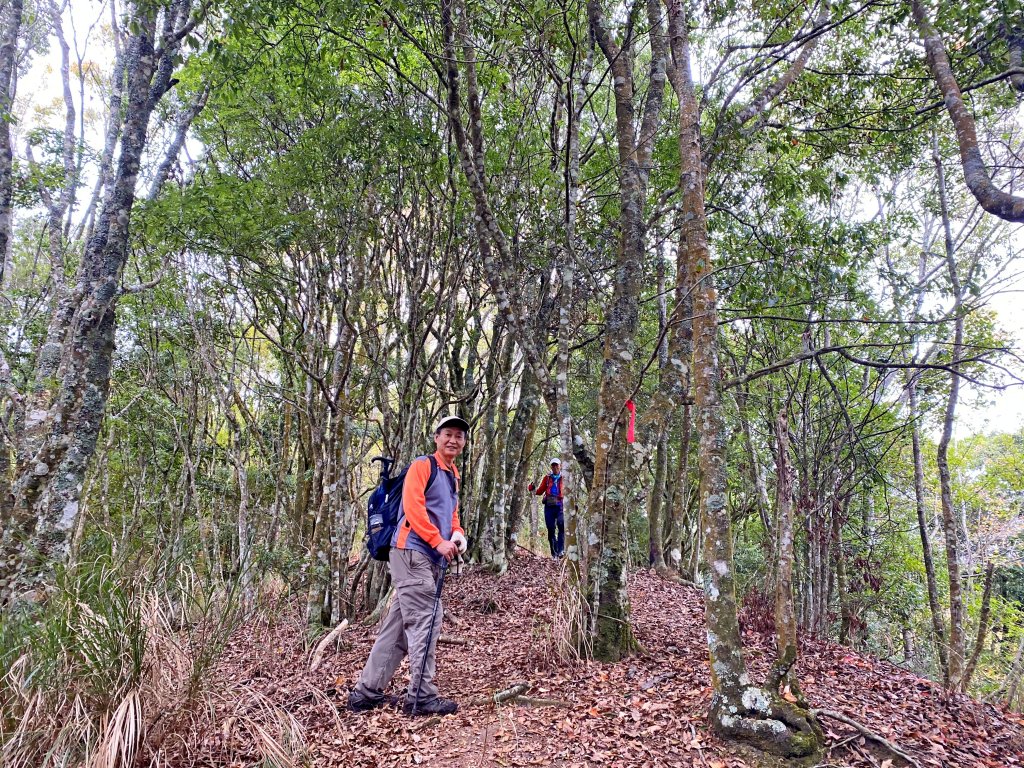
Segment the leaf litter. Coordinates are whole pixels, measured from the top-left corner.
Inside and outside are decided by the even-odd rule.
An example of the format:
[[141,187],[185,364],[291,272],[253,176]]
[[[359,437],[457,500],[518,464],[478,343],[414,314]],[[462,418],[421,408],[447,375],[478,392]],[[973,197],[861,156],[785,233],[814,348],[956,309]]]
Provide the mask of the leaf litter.
[[[261,732],[277,734],[283,745],[274,762],[310,766],[527,767],[628,766],[638,768],[754,768],[710,731],[705,716],[711,696],[701,592],[642,569],[631,574],[629,589],[639,652],[617,663],[559,662],[551,650],[553,602],[561,576],[559,563],[521,553],[501,578],[472,567],[445,583],[443,638],[455,638],[438,646],[437,681],[441,694],[461,702],[458,713],[441,718],[409,718],[392,705],[366,713],[348,712],[344,703],[374,640],[374,627],[351,625],[325,653],[316,671],[310,672],[310,651],[297,608],[290,623],[251,622],[231,637],[210,687],[222,692],[197,719],[190,735],[164,745],[159,761],[168,766],[243,766],[264,764],[267,752],[241,729],[224,729],[225,723],[241,714],[268,719]],[[798,671],[805,694],[814,707],[839,711],[899,746],[924,768],[1024,768],[1024,723],[1019,716],[965,696],[947,694],[941,686],[898,667],[828,641],[802,640]],[[850,726],[824,718],[828,751],[821,763],[832,768],[899,768],[904,761],[883,753]],[[753,679],[763,679],[773,658],[773,637],[753,630],[743,632]],[[566,706],[477,703],[520,682],[529,683],[528,698]],[[403,662],[388,693],[401,695],[409,675]],[[279,728],[283,720],[302,730],[301,736]]]

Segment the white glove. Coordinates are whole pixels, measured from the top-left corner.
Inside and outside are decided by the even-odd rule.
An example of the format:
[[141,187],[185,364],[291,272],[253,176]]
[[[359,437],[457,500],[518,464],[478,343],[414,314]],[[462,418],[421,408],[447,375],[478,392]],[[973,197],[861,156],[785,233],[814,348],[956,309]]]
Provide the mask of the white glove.
[[460,532],[456,531],[452,536],[450,540],[457,547],[459,554],[463,554],[466,552],[468,544],[466,537]]

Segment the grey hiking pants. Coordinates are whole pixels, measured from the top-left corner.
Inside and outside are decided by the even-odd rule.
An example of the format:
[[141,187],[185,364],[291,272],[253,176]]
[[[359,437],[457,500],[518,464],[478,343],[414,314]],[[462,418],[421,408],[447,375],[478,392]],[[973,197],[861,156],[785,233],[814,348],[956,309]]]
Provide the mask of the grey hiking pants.
[[[442,623],[443,610],[439,600],[437,614],[433,622],[434,631],[428,642],[437,580],[440,575],[440,566],[435,566],[426,555],[417,551],[392,547],[389,558],[389,565],[395,594],[356,687],[364,695],[370,699],[380,699],[404,657],[409,655],[410,679],[406,701],[411,704],[416,696],[420,673],[424,668],[422,685],[419,692],[419,700],[422,704],[435,698],[439,695],[434,680],[436,665],[436,646]],[[425,649],[427,654],[425,669],[423,665],[423,656]]]

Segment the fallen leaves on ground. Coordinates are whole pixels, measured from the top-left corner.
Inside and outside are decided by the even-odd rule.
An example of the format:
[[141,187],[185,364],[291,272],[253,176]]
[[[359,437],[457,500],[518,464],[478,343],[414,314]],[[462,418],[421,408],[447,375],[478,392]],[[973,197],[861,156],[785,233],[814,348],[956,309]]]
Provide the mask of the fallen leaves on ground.
[[[437,680],[442,694],[464,703],[458,713],[442,718],[410,719],[391,706],[365,713],[347,712],[345,702],[373,643],[373,629],[356,624],[341,636],[339,649],[328,649],[318,670],[312,673],[300,623],[251,624],[235,635],[217,670],[212,690],[231,692],[218,698],[207,728],[164,748],[164,764],[201,766],[248,765],[258,763],[257,740],[226,736],[216,727],[229,719],[276,711],[278,737],[298,750],[299,738],[281,727],[282,713],[302,728],[306,765],[357,768],[386,765],[511,767],[516,766],[629,766],[639,768],[743,768],[749,764],[709,731],[705,717],[711,694],[701,592],[642,570],[632,575],[630,585],[635,631],[642,651],[616,664],[553,665],[543,648],[550,635],[552,593],[560,564],[523,554],[501,578],[472,568],[445,584],[445,607],[455,618],[443,630],[468,642],[439,646]],[[814,707],[836,710],[856,720],[911,754],[923,768],[1024,768],[1024,729],[1019,718],[964,696],[946,694],[940,686],[900,668],[828,642],[803,641],[798,669],[804,693]],[[823,719],[830,751],[823,762],[837,768],[904,764],[841,722]],[[530,681],[529,697],[567,702],[568,708],[511,704],[466,706],[520,681]],[[748,632],[744,637],[753,679],[763,679],[773,658],[773,638]],[[401,693],[408,678],[404,663],[390,692]],[[479,596],[489,595],[501,610],[483,612]]]

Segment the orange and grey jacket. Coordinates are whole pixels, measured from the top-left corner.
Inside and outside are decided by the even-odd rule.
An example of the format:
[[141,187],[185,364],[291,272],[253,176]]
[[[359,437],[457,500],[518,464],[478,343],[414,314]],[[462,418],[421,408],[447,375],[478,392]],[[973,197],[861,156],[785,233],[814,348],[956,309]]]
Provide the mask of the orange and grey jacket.
[[458,493],[460,476],[454,464],[449,467],[439,453],[434,454],[438,469],[434,481],[426,488],[432,467],[428,456],[420,456],[411,463],[405,478],[397,528],[392,541],[392,547],[415,550],[427,555],[436,564],[440,565],[444,559],[434,548],[443,540],[450,540],[455,531],[466,535],[460,525],[458,513]]

